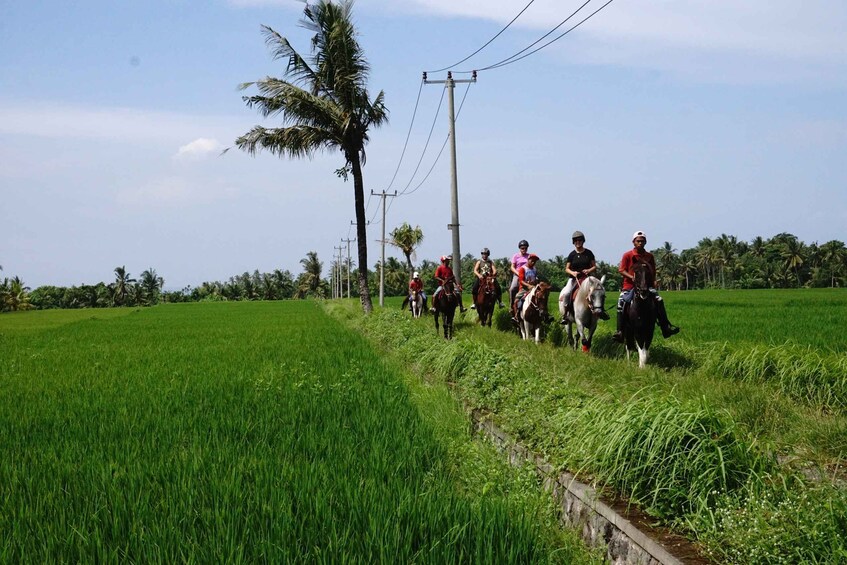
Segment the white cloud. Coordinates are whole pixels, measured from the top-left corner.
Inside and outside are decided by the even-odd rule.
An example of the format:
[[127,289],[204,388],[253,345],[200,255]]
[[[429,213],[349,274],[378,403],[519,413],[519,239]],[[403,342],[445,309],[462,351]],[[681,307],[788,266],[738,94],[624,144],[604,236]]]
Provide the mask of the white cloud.
[[182,145],[174,156],[174,158],[179,160],[192,159],[198,159],[203,158],[212,154],[220,153],[224,147],[220,142],[215,139],[201,137],[185,145]]

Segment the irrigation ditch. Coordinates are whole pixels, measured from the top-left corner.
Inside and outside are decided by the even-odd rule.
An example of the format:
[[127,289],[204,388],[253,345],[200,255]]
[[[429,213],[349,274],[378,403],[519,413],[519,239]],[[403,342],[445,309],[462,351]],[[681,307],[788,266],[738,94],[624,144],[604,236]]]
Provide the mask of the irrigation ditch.
[[560,513],[560,521],[566,526],[579,531],[585,543],[591,547],[606,547],[606,560],[616,564],[672,565],[683,564],[704,564],[712,562],[702,556],[695,545],[685,537],[654,525],[649,517],[621,498],[608,498],[590,486],[579,481],[569,472],[559,471],[541,456],[531,451],[512,438],[497,426],[491,413],[480,410],[468,410],[474,429],[489,440],[504,455],[512,465],[532,464],[543,488],[554,498]]

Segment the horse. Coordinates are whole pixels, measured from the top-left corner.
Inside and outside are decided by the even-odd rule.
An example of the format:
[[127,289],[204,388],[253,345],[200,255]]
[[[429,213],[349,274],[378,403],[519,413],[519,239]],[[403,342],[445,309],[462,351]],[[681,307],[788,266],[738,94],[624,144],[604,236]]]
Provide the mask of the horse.
[[545,282],[538,282],[524,298],[523,307],[518,313],[519,316],[518,325],[521,335],[524,340],[528,340],[533,336],[536,343],[540,343],[542,324],[547,321],[549,316],[547,303],[551,286]]
[[489,274],[482,278],[480,282],[478,292],[474,299],[474,301],[479,318],[479,323],[483,326],[491,327],[494,309],[497,298],[495,288],[495,280],[494,276]]
[[[567,318],[566,330],[569,344],[573,344],[575,349],[581,344],[583,352],[589,353],[591,347],[592,339],[598,323],[598,318],[602,317],[605,311],[604,305],[605,301],[605,275],[599,279],[593,276],[582,277],[578,282],[573,301],[573,316],[579,341],[574,340],[571,319]],[[562,318],[566,315],[563,297],[560,295],[559,308]]]
[[423,297],[422,293],[414,289],[409,289],[409,295],[405,297],[401,305],[400,309],[403,310],[408,306],[414,318],[420,318],[423,311]]
[[628,361],[632,351],[638,350],[639,362],[639,368],[644,368],[647,363],[650,346],[652,342],[657,318],[657,311],[654,298],[649,287],[649,268],[643,262],[634,266],[634,288],[631,302],[624,308],[624,334]]
[[445,339],[451,339],[453,336],[453,322],[456,308],[458,307],[458,298],[454,292],[454,282],[452,279],[445,282],[440,293],[433,296],[432,302],[432,306],[435,310],[434,315],[436,332],[438,333],[439,329],[439,315],[441,315],[444,335]]

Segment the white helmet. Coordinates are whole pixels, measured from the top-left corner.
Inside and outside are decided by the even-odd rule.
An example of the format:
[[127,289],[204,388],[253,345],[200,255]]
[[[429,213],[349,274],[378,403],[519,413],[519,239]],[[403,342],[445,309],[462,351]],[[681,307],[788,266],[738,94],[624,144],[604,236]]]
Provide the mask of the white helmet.
[[419,276],[419,272],[415,271],[413,274],[413,278],[418,278]]
[[642,231],[638,230],[640,231],[636,231],[633,235],[632,238],[633,242],[636,238],[643,237],[646,241],[647,237],[646,234]]

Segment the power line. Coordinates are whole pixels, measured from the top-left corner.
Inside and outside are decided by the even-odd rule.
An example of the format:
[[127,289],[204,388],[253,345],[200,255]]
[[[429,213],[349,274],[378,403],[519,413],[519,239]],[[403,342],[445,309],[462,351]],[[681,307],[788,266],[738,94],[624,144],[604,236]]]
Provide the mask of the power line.
[[446,67],[428,72],[433,73],[438,73],[450,69],[463,63],[480,52],[491,43],[500,35],[504,32],[533,4],[535,0],[530,0],[530,2],[502,29],[478,49],[463,59],[453,64]]
[[405,154],[415,119],[418,108],[424,82],[422,79],[421,82],[409,128],[401,155],[393,176],[388,186],[385,190],[389,190],[397,176]]
[[[429,134],[417,165],[411,177],[406,185],[399,193],[399,195],[404,195],[408,189],[417,174],[427,150],[442,106],[446,89],[445,87],[442,91],[438,106],[435,113]],[[425,83],[422,80],[422,85]]]

